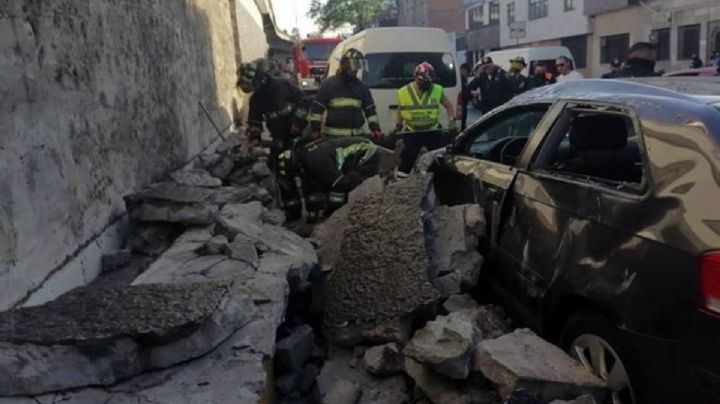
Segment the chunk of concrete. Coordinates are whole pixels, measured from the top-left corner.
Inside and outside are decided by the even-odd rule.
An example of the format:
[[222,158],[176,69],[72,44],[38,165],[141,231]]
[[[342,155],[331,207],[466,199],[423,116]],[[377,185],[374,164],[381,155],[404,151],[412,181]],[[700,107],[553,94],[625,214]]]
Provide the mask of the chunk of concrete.
[[411,403],[407,390],[406,383],[401,375],[392,377],[374,380],[362,384],[362,394],[358,404],[407,404]]
[[473,317],[474,323],[482,332],[485,339],[495,339],[512,332],[512,327],[510,323],[509,317],[502,308],[496,305],[483,305],[476,311],[474,313]]
[[475,387],[470,384],[449,379],[433,371],[430,367],[419,362],[410,357],[405,356],[405,371],[431,403],[436,404],[444,404],[448,403],[457,404],[497,404],[501,401],[494,392],[480,389]]
[[227,253],[231,259],[244,262],[257,269],[259,265],[259,258],[256,246],[256,241],[249,238],[243,235],[239,235],[228,245],[228,249]]
[[363,356],[363,361],[366,368],[370,373],[379,376],[389,376],[400,373],[403,371],[404,358],[399,347],[396,343],[390,343],[388,344],[372,347],[366,350]]
[[252,319],[255,314],[255,306],[247,293],[228,284],[216,283],[178,285],[146,285],[131,287],[104,287],[80,288],[42,306],[30,307],[0,313],[0,395],[31,395],[92,385],[107,385],[151,369],[165,368],[197,357],[207,353]]
[[320,370],[315,364],[309,363],[303,369],[298,385],[299,390],[304,394],[306,394],[310,392],[315,384],[316,379],[320,372]]
[[461,311],[473,313],[474,312],[481,307],[469,294],[457,294],[452,296],[451,296],[443,303],[442,307],[449,313]]
[[481,333],[465,316],[454,313],[447,316],[442,316],[433,321],[427,323],[425,327],[417,332],[404,349],[404,354],[432,367],[435,371],[453,379],[465,379],[469,375],[474,347],[481,338]]
[[222,186],[222,181],[218,178],[214,177],[207,171],[203,169],[188,169],[176,171],[170,174],[171,179],[177,183],[182,185],[215,188]]
[[251,170],[250,170],[254,178],[259,181],[272,176],[272,173],[266,162],[262,161],[258,161],[252,165]]
[[298,327],[293,328],[288,336],[282,339],[277,343],[276,350],[276,354],[280,364],[286,369],[295,370],[302,369],[306,361],[311,357],[315,347],[313,330],[310,326],[305,324]]
[[520,329],[494,340],[486,340],[478,344],[475,355],[475,368],[497,385],[500,395],[507,398],[514,390],[523,389],[546,401],[573,398],[588,394],[602,402],[607,392],[605,384],[559,348],[545,341],[528,329]]
[[343,379],[339,379],[331,388],[322,399],[322,404],[356,404],[360,398],[362,392],[359,384],[355,382]]
[[205,243],[203,251],[203,255],[221,255],[226,253],[229,249],[229,243],[227,238],[223,235],[219,235],[213,237]]
[[207,168],[210,174],[215,177],[222,179],[228,177],[231,173],[235,165],[235,164],[232,158],[223,155],[218,159],[211,164]]

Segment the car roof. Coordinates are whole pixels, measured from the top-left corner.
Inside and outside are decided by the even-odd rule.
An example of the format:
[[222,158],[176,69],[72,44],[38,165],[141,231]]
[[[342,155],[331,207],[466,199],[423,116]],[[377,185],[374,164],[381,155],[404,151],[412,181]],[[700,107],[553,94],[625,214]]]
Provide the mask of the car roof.
[[717,73],[717,69],[713,67],[703,67],[699,68],[691,68],[685,69],[669,72],[663,75],[669,77],[680,75],[689,75],[693,74],[696,76],[715,76]]
[[588,100],[621,104],[650,99],[664,98],[669,101],[680,100],[702,104],[715,104],[720,105],[720,81],[715,78],[707,77],[651,77],[613,80],[603,79],[596,79],[574,80],[543,87],[527,92],[516,97],[510,102],[515,105],[533,102],[553,102],[559,99]]

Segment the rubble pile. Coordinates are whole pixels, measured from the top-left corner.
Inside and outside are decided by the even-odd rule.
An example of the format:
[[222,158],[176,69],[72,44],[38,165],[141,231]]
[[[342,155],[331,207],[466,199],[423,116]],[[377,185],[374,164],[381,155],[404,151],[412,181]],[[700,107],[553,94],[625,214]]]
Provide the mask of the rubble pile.
[[212,152],[201,156],[195,166],[169,175],[169,179],[126,198],[132,228],[126,248],[103,257],[103,273],[96,281],[43,305],[0,313],[0,396],[12,396],[12,403],[62,402],[75,403],[120,402],[147,403],[274,403],[276,395],[275,361],[301,370],[298,386],[314,386],[319,369],[303,365],[318,356],[311,327],[299,323],[294,333],[278,341],[275,337],[285,318],[291,294],[310,289],[309,277],[319,262],[313,244],[283,227],[284,214],[272,208],[272,177],[263,160],[244,152],[242,138],[234,135]]
[[386,184],[379,178],[370,179],[350,195],[349,203],[316,229],[313,237],[320,242],[319,255],[327,287],[327,298],[323,325],[332,345],[318,379],[318,388],[322,403],[420,403],[557,404],[564,401],[581,403],[604,402],[606,391],[605,384],[558,348],[525,329],[514,330],[506,314],[498,305],[479,305],[469,292],[477,293],[483,259],[476,249],[485,234],[485,213],[476,205],[443,206],[436,203],[428,174],[417,174],[402,182]]

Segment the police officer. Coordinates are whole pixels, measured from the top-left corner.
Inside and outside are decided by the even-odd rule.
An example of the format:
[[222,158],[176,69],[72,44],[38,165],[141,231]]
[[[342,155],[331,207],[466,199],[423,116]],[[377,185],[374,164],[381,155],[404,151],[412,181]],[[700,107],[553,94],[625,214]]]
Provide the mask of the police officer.
[[[286,78],[272,76],[268,70],[269,66],[268,61],[261,58],[252,62],[241,64],[238,73],[238,85],[244,93],[252,93],[249,104],[249,113],[247,125],[248,141],[251,147],[257,146],[260,142],[264,124],[272,136],[272,142],[268,164],[272,171],[277,173],[277,156],[283,151],[291,147],[292,138],[299,135],[303,127],[307,125],[306,118],[297,110],[305,94],[293,83]],[[297,199],[287,194],[281,185],[280,191],[287,217],[292,219],[298,216],[301,211]]]
[[[372,137],[378,139],[382,138],[382,133],[378,121],[374,100],[367,86],[358,79],[357,74],[360,69],[368,70],[367,61],[361,52],[354,49],[348,49],[342,56],[337,74],[323,82],[316,96],[310,117],[313,138],[316,139],[322,136],[334,137],[345,136],[356,136],[367,135],[364,128],[366,120]],[[323,113],[326,113],[325,121],[323,126]]]
[[549,85],[557,83],[555,79],[550,72],[548,72],[546,64],[540,60],[534,67],[533,73],[528,79],[528,85],[529,89],[532,89]]
[[[417,66],[414,72],[414,81],[398,90],[398,103],[399,107],[397,116],[396,131],[409,132],[416,132],[429,131],[440,128],[440,106],[444,107],[449,118],[448,129],[455,130],[455,110],[453,104],[445,95],[442,86],[433,83],[435,75],[434,67],[429,62],[423,62]],[[401,178],[407,177],[411,171],[422,147],[432,150],[442,147],[449,142],[448,137],[435,133],[408,133],[403,137],[404,147],[400,155],[401,162],[396,175]]]
[[487,113],[506,102],[514,96],[512,86],[504,70],[498,66],[496,66],[491,57],[483,57],[481,64],[479,74],[468,86],[468,90],[474,95],[480,97],[480,109],[483,114]]
[[341,206],[346,203],[348,194],[365,180],[378,174],[380,159],[378,147],[369,140],[363,137],[345,136],[347,137],[327,137],[313,141],[284,152],[280,157],[280,175],[286,179],[300,177],[302,182],[309,222],[315,221],[321,217],[323,213],[328,215]]
[[526,67],[527,65],[524,58],[522,56],[518,56],[510,60],[510,68],[507,73],[507,77],[510,82],[513,94],[513,95],[517,95],[522,93],[528,90],[529,88],[528,78],[521,73]]

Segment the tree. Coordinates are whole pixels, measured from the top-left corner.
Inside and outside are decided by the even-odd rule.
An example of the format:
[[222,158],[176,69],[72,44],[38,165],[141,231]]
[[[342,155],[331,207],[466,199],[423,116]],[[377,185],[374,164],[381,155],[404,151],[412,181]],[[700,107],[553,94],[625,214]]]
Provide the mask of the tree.
[[334,30],[349,25],[353,27],[355,33],[372,26],[378,14],[385,10],[386,4],[385,0],[329,0],[325,1],[317,0],[313,0],[308,15],[315,20],[319,26],[321,31]]

